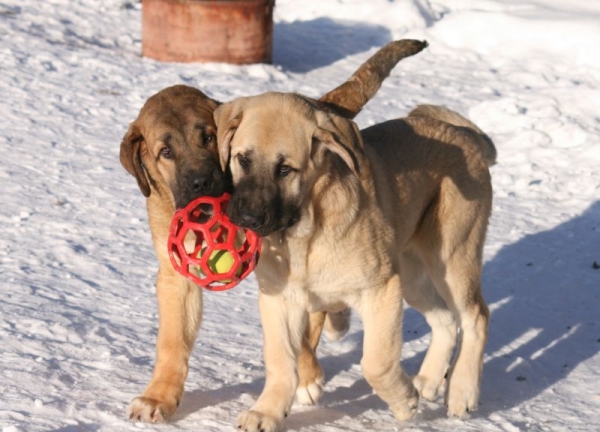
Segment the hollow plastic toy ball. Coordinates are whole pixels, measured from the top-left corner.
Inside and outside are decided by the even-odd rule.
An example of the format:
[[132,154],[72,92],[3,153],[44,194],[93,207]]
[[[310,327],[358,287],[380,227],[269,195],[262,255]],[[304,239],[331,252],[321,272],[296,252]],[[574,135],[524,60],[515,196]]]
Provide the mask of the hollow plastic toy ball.
[[168,244],[168,249],[171,262],[176,271],[201,287],[213,291],[220,291],[232,288],[250,274],[255,267],[259,257],[262,240],[256,233],[233,224],[223,211],[231,195],[225,194],[220,197],[201,197],[192,201],[184,208],[176,211],[171,222]]

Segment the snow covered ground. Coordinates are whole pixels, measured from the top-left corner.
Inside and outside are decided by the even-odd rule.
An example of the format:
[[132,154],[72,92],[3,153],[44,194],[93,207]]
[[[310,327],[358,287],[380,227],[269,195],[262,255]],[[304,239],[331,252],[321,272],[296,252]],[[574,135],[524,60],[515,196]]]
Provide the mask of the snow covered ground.
[[[238,412],[251,404],[262,388],[261,334],[256,303],[256,281],[251,277],[231,292],[205,294],[206,311],[181,408],[170,425],[138,425],[125,420],[126,404],[146,386],[152,370],[157,317],[153,288],[156,266],[147,225],[144,201],[134,181],[119,164],[119,141],[147,97],[177,82],[195,86],[222,101],[271,90],[298,91],[316,97],[342,82],[376,49],[394,38],[427,38],[430,48],[400,64],[356,121],[362,127],[405,114],[418,103],[444,104],[469,116],[497,142],[499,161],[492,171],[496,199],[485,253],[484,294],[493,312],[485,361],[480,409],[468,422],[447,418],[442,404],[422,402],[415,419],[401,426],[373,393],[360,374],[361,324],[356,319],[348,336],[341,342],[322,344],[318,351],[328,379],[320,406],[295,409],[287,423],[289,431],[596,431],[600,422],[600,180],[600,2],[588,0],[277,0],[273,65],[163,64],[140,57],[140,3],[132,0],[0,0],[0,427],[2,432],[49,431],[75,432],[158,430],[231,431]],[[430,337],[426,323],[415,311],[406,310],[404,364],[409,373],[416,373]]]

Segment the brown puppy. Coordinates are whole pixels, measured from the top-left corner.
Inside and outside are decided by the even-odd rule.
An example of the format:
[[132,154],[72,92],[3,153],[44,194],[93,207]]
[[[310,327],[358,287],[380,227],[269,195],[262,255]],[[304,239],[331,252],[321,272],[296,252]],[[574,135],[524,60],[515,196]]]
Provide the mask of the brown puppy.
[[[219,104],[196,89],[181,85],[168,88],[149,98],[124,137],[121,146],[121,162],[128,172],[135,177],[142,192],[147,198],[148,217],[154,246],[159,263],[156,285],[159,314],[159,329],[156,350],[156,362],[152,379],[142,394],[130,403],[129,418],[149,422],[164,421],[174,413],[181,399],[188,370],[188,361],[200,324],[202,313],[202,294],[200,289],[174,271],[168,257],[167,240],[171,218],[175,209],[202,195],[218,196],[230,188],[228,178],[220,168],[215,135],[217,131],[213,118],[213,112]],[[376,92],[397,62],[406,57],[418,53],[428,45],[423,41],[402,40],[388,44],[362,65],[348,81],[322,98],[324,103],[346,116],[353,117]],[[322,372],[313,353],[326,315],[319,314],[313,317],[313,331],[307,330],[301,372],[306,391],[299,393],[299,399],[312,403],[319,396]],[[332,333],[345,328],[344,314],[327,321]]]
[[[260,287],[259,300],[264,340],[266,380],[263,392],[252,408],[239,416],[237,427],[249,432],[280,431],[298,385],[297,360],[301,352],[304,330],[310,313],[342,310],[350,306],[361,314],[364,330],[362,369],[367,380],[399,420],[407,420],[416,412],[419,394],[433,400],[444,387],[444,377],[448,370],[446,397],[449,415],[462,417],[477,407],[484,349],[487,336],[488,310],[480,290],[482,252],[492,201],[492,188],[488,168],[496,153],[492,143],[476,126],[453,111],[433,106],[421,106],[404,119],[388,121],[360,132],[354,123],[332,112],[316,101],[294,94],[270,93],[221,105],[215,112],[222,165],[230,167],[235,191],[226,210],[234,222],[264,235],[261,259],[255,271]],[[401,369],[403,299],[424,314],[433,331],[431,345],[414,383]],[[460,343],[451,370],[447,369],[457,339]]]

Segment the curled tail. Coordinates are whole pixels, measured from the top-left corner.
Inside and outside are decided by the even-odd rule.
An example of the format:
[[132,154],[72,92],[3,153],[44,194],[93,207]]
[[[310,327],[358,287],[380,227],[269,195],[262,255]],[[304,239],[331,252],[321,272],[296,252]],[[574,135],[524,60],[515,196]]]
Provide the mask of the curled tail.
[[472,122],[456,112],[445,107],[432,105],[419,105],[409,113],[409,117],[426,117],[436,119],[453,125],[467,131],[473,135],[477,140],[488,166],[492,166],[496,163],[497,153],[496,147],[490,137]]
[[389,43],[378,51],[364,63],[360,67],[346,82],[323,96],[319,100],[333,107],[347,118],[354,118],[368,101],[377,93],[382,83],[389,75],[391,71],[400,60],[418,53],[429,45],[426,41],[404,39]]

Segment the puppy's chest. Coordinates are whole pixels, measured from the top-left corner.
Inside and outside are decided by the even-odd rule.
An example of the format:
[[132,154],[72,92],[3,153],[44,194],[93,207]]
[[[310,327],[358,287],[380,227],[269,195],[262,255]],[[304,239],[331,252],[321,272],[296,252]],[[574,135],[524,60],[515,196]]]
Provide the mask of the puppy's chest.
[[[292,301],[304,304],[307,309],[313,311],[326,309],[330,310],[354,303],[362,290],[371,287],[375,267],[361,256],[360,249],[344,241],[322,238],[312,242],[297,240],[269,243],[263,244],[263,262],[256,270],[262,288],[274,292],[278,291]],[[264,254],[266,245],[268,252]]]

